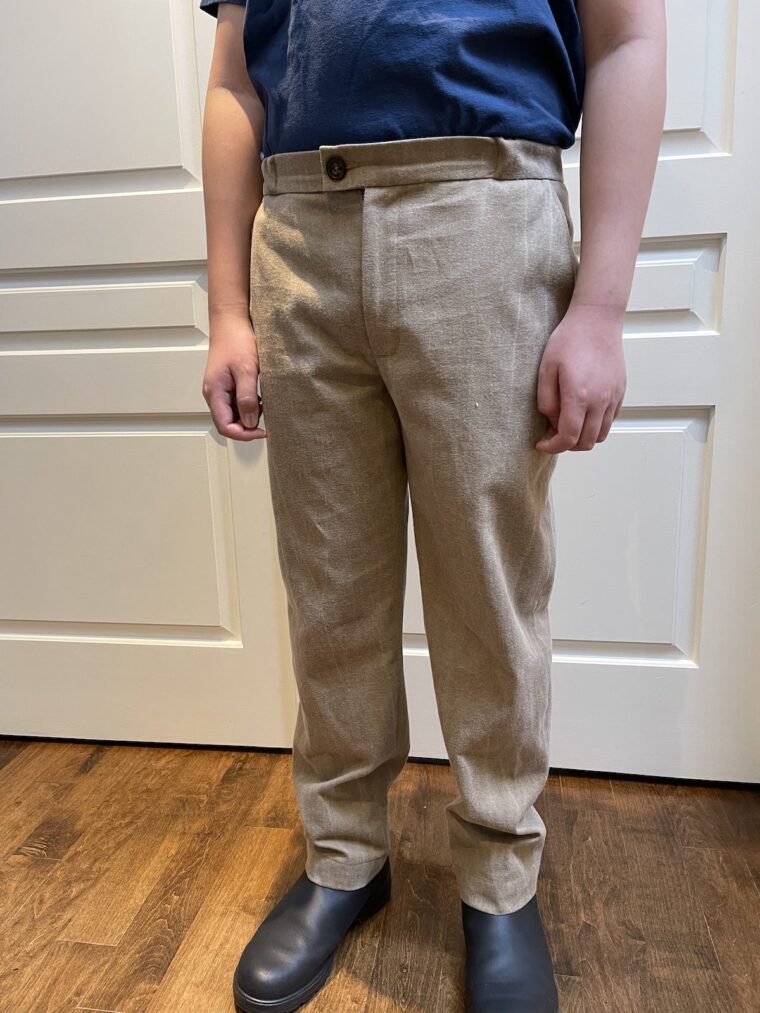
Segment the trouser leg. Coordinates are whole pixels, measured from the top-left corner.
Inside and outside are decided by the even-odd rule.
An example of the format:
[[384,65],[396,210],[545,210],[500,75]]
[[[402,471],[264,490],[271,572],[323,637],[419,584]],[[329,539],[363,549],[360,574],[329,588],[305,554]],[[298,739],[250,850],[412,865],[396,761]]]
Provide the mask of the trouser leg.
[[547,608],[556,566],[550,480],[557,458],[534,449],[547,424],[536,405],[537,371],[547,339],[565,312],[572,290],[576,265],[562,210],[546,179],[480,179],[373,190],[365,234],[377,253],[374,261],[393,281],[383,316],[388,354],[378,361],[402,421],[422,589],[424,617],[440,720],[459,794],[446,806],[452,860],[464,901],[489,913],[506,913],[521,907],[535,892],[546,828],[534,804],[548,777],[551,691],[551,640]]
[[409,756],[409,729],[403,670],[401,631],[406,563],[408,496],[404,452],[398,416],[366,341],[361,306],[362,193],[358,190],[335,194],[284,194],[265,198],[255,220],[252,256],[252,317],[258,341],[268,464],[281,570],[287,593],[293,664],[300,695],[293,745],[293,779],[307,844],[307,874],[318,884],[347,890],[362,887],[381,869],[390,848],[386,792]]

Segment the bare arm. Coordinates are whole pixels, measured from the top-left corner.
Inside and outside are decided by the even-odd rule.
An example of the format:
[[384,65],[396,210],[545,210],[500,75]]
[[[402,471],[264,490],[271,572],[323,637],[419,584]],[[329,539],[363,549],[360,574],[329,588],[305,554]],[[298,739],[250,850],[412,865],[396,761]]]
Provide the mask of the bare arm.
[[265,430],[257,428],[260,415],[258,400],[258,353],[249,314],[250,251],[253,220],[262,199],[262,179],[259,152],[264,119],[264,109],[248,76],[243,49],[243,6],[231,3],[220,3],[203,120],[202,157],[209,285],[208,300],[210,327],[209,354],[203,382],[203,392],[219,434],[241,441],[265,437]]
[[577,0],[586,64],[580,174],[582,250],[575,288],[567,314],[547,343],[539,375],[539,409],[552,423],[547,437],[536,444],[538,449],[554,453],[566,450],[588,450],[606,438],[613,420],[619,415],[626,384],[622,339],[623,321],[632,283],[635,264],[654,177],[663,126],[666,94],[666,32],[664,0]]

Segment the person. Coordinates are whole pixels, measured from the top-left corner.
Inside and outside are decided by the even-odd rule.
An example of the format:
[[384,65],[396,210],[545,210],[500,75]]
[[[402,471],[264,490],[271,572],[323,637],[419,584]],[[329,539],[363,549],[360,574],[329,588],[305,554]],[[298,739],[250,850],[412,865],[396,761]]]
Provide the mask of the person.
[[[559,453],[591,450],[606,439],[625,396],[623,322],[657,161],[665,103],[665,20],[662,0],[309,0],[199,0],[218,21],[204,113],[202,163],[208,249],[209,350],[202,390],[218,433],[235,441],[265,440],[299,704],[293,742],[293,780],[306,840],[306,868],[264,919],[243,951],[233,977],[234,1001],[245,1011],[292,1011],[307,1002],[328,980],[336,950],[350,929],[384,908],[391,890],[387,793],[410,751],[402,646],[408,508],[411,500],[426,634],[441,726],[458,793],[446,806],[451,858],[459,888],[465,948],[465,1000],[469,1013],[547,1013],[558,1008],[557,984],[536,893],[546,828],[534,805],[548,778],[551,656],[548,604],[555,570],[555,533],[550,481]],[[580,165],[582,256],[578,258],[561,152],[573,143],[583,113]]]

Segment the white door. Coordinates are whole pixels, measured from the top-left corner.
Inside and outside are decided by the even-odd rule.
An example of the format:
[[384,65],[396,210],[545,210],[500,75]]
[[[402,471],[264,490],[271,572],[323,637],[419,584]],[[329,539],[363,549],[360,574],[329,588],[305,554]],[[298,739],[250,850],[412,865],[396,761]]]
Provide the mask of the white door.
[[0,42],[0,79],[5,100],[0,107],[0,474],[2,483],[0,553],[0,733],[126,740],[289,745],[296,706],[263,445],[230,443],[215,434],[201,390],[208,330],[205,284],[205,241],[200,173],[201,111],[214,25],[192,0],[133,0],[129,3],[41,1],[4,7]]
[[[696,778],[760,781],[760,684],[757,643],[760,626],[760,469],[757,439],[760,428],[760,214],[758,104],[760,100],[760,6],[752,0],[668,0],[669,45],[668,108],[660,159],[626,322],[625,349],[629,379],[622,413],[605,441],[590,452],[561,454],[553,481],[558,547],[557,575],[550,613],[554,641],[552,763],[555,767]],[[409,693],[414,709],[414,752],[419,755],[446,756],[434,708],[415,564],[410,565],[405,627]],[[578,144],[563,155],[578,239],[580,235]]]

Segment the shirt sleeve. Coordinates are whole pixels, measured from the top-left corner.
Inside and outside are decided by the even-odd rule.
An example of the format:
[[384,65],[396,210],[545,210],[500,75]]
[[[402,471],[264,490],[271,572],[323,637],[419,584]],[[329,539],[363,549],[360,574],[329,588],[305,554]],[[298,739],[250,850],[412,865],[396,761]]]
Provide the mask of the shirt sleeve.
[[247,0],[200,0],[199,7],[214,17],[217,17],[219,3],[234,3],[244,7]]

